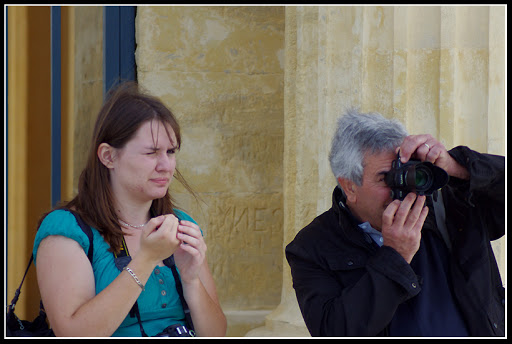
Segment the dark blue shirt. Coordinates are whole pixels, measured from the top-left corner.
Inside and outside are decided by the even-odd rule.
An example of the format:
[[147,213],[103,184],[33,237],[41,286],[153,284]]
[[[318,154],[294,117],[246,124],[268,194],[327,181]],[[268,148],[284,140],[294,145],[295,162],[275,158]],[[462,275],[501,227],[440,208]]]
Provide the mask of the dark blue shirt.
[[414,297],[399,305],[390,324],[389,331],[389,336],[418,336],[441,337],[464,337],[469,335],[465,323],[455,302],[449,280],[448,262],[449,252],[443,240],[430,231],[423,231],[420,246],[410,265],[419,277],[421,289],[420,293]]
[[[424,230],[422,234],[420,246],[410,265],[419,277],[420,285],[422,289],[418,295],[399,305],[389,327],[389,335],[397,337],[401,336],[444,337],[462,337],[469,336],[466,326],[459,310],[455,303],[449,281],[448,261],[449,257],[449,251],[444,241],[429,230]],[[382,234],[367,223],[358,224],[361,229],[371,237],[378,246],[382,246]]]

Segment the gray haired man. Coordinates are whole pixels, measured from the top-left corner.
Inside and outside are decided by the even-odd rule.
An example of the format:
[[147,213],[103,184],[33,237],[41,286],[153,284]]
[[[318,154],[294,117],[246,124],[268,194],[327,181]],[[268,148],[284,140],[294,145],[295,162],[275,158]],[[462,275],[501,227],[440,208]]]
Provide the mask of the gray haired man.
[[[332,170],[338,184],[334,189],[332,207],[301,230],[286,248],[286,256],[291,268],[293,283],[300,309],[308,329],[313,336],[435,336],[439,337],[504,336],[504,290],[490,242],[504,235],[505,174],[504,157],[478,153],[462,145],[447,152],[443,144],[429,134],[408,135],[402,124],[375,113],[364,114],[350,110],[339,119],[329,156]],[[429,194],[413,191],[399,198],[393,196],[389,176],[395,167],[413,161],[444,170],[449,177],[446,187]]]

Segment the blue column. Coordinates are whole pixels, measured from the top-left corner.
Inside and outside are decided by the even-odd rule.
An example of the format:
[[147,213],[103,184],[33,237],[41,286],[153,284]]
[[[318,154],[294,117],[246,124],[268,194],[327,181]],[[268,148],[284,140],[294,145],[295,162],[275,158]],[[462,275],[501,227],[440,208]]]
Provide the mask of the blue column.
[[106,94],[111,87],[122,81],[129,80],[136,80],[135,69],[135,17],[136,7],[132,6],[104,6],[104,82],[103,93]]

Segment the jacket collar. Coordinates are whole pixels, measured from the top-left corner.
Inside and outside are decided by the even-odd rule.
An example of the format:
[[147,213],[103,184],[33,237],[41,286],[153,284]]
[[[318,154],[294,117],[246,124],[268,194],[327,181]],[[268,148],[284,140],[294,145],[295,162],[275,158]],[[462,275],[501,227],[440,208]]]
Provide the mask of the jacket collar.
[[333,192],[332,198],[333,202],[332,208],[337,216],[338,222],[338,227],[341,235],[354,244],[363,248],[373,250],[372,245],[373,241],[369,235],[363,232],[363,231],[359,226],[362,222],[357,219],[346,205],[346,197],[342,189],[338,186],[336,186]]
[[338,184],[334,189],[332,198],[333,206],[334,210],[339,217],[348,217],[351,223],[357,225],[363,223],[357,219],[352,213],[346,204],[346,195]]

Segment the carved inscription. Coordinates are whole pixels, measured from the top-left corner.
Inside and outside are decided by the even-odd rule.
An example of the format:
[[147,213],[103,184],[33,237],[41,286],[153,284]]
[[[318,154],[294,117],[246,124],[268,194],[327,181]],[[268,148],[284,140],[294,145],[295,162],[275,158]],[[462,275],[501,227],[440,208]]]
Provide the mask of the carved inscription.
[[266,304],[270,306],[279,302],[282,281],[283,237],[283,220],[282,197],[273,194],[267,195],[260,194],[243,197],[224,197],[220,196],[210,204],[208,215],[209,220],[208,233],[208,253],[211,269],[217,284],[218,294],[224,305],[248,307],[255,304]]

